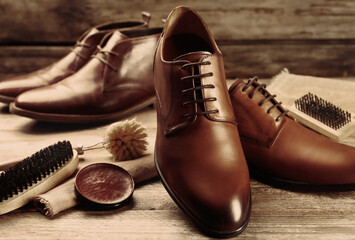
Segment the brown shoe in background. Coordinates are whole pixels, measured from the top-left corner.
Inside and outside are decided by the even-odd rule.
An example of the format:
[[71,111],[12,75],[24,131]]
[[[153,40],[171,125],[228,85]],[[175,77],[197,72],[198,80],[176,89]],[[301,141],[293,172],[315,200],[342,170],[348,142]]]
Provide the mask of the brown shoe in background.
[[177,205],[189,215],[203,231],[211,235],[221,237],[230,237],[240,233],[247,227],[251,205],[249,175],[247,166],[241,145],[226,84],[224,68],[222,55],[206,25],[196,12],[186,7],[178,7],[170,13],[157,48],[154,65],[154,80],[157,97],[157,131],[155,157],[157,170],[166,189]]
[[110,122],[120,119],[141,109],[154,103],[155,99],[155,95],[153,79],[153,63],[155,48],[162,30],[161,28],[145,28],[141,29],[124,31],[116,31],[105,36],[98,47],[98,51],[94,54],[89,62],[74,74],[59,82],[51,85],[31,90],[21,94],[17,98],[10,106],[10,112],[23,116],[43,121],[52,122],[77,123],[87,123]]
[[286,111],[275,98],[275,95],[271,95],[265,88],[265,84],[259,84],[256,78],[252,78],[246,83],[242,80],[238,80],[231,85],[229,92],[237,123],[244,152],[251,172],[255,171],[266,179],[276,183],[280,183],[284,182],[288,183],[311,184],[318,185],[351,184],[355,183],[355,148],[338,143],[311,130],[297,123],[293,118],[288,115]]
[[144,28],[147,27],[150,17],[148,13],[142,12],[143,21],[132,21],[112,22],[98,25],[87,30],[77,41],[71,52],[61,59],[49,66],[31,73],[19,76],[0,82],[0,102],[9,103],[13,102],[18,95],[26,91],[40,87],[46,86],[60,81],[78,71],[82,66],[86,64],[96,49],[97,46],[105,35],[116,30],[122,31],[132,29]]

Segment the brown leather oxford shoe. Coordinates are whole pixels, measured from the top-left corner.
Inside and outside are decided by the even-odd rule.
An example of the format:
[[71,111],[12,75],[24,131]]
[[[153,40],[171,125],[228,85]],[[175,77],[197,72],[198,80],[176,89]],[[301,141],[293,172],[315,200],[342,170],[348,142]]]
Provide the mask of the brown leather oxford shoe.
[[133,21],[111,22],[95,26],[85,32],[78,40],[70,53],[61,59],[47,67],[25,75],[17,76],[2,82],[0,82],[0,102],[8,103],[13,102],[18,95],[26,91],[40,87],[46,86],[60,81],[73,74],[86,64],[96,49],[97,46],[105,35],[111,32],[118,30],[122,31],[131,29],[135,29],[147,27],[150,17],[148,13],[142,12],[143,21]]
[[337,184],[355,184],[355,148],[335,142],[297,123],[287,112],[275,98],[275,95],[271,95],[265,88],[265,84],[259,84],[256,78],[252,78],[246,84],[243,80],[238,80],[232,84],[229,91],[238,127],[243,148],[249,167],[267,180],[272,179],[274,183],[281,183],[279,182],[319,185],[320,184],[332,185]]
[[250,210],[250,189],[248,169],[241,146],[226,83],[222,55],[205,24],[195,11],[185,7],[178,7],[169,14],[161,39],[158,44],[154,64],[154,80],[157,98],[157,131],[155,157],[157,170],[166,189],[177,205],[191,217],[203,231],[211,235],[221,237],[228,237],[236,235],[244,230],[248,222]]
[[74,74],[59,82],[51,85],[31,90],[21,94],[16,98],[15,102],[10,105],[10,111],[19,115],[43,121],[71,123],[109,122],[120,119],[153,103],[155,98],[152,69],[155,49],[158,39],[162,30],[161,28],[147,28],[127,31],[118,31],[109,34],[103,39],[96,52],[87,64]]

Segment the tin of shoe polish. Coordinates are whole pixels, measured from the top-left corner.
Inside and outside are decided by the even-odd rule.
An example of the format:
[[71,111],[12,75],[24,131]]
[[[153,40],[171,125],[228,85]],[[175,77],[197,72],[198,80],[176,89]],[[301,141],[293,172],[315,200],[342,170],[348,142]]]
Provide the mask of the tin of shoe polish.
[[126,202],[132,197],[134,190],[134,180],[126,170],[116,165],[108,163],[95,163],[85,167],[78,172],[75,178],[75,190],[78,200],[82,202],[85,206],[95,210],[103,210],[117,208]]

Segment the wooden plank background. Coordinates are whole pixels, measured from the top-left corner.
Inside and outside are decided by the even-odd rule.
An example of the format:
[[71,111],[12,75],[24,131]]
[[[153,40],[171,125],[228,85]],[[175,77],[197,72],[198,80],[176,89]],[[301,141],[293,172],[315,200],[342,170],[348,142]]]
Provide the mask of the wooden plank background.
[[279,72],[285,67],[294,73],[329,77],[340,76],[355,76],[355,27],[355,1],[349,0],[240,0],[236,1],[230,0],[205,0],[197,1],[189,0],[175,1],[147,0],[143,1],[137,0],[126,1],[122,0],[30,0],[0,0],[0,79],[34,70],[47,65],[64,55],[79,36],[89,27],[107,21],[129,19],[140,19],[140,11],[149,11],[153,18],[150,26],[157,26],[162,25],[160,19],[164,18],[177,4],[190,6],[198,11],[208,24],[225,57],[226,74],[229,78],[254,76],[267,77],[273,76]]

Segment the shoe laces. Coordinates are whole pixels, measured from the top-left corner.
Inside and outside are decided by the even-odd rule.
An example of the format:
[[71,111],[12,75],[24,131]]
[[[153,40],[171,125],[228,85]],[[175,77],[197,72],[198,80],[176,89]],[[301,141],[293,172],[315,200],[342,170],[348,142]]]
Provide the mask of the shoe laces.
[[[101,56],[104,55],[110,55],[119,56],[119,54],[115,52],[108,50],[102,50],[104,49],[100,46],[97,46],[98,50],[98,52],[90,57],[95,58],[102,62],[104,64],[111,68],[115,72],[119,70],[115,67],[105,59]],[[99,54],[101,53],[102,55]]]
[[71,49],[76,55],[84,60],[85,60],[88,58],[84,56],[77,47],[80,47],[80,49],[85,48],[90,48],[92,47],[88,44],[81,42],[77,41],[73,48]]
[[[253,83],[257,83],[257,86],[254,89],[249,95],[249,98],[252,99],[256,92],[258,92],[262,93],[265,98],[264,100],[258,103],[258,104],[260,107],[267,102],[270,101],[273,105],[268,109],[266,113],[269,114],[270,114],[271,110],[280,106],[281,106],[282,102],[277,102],[275,99],[276,95],[271,95],[266,89],[266,84],[260,84],[256,82],[258,81],[258,77],[254,77],[250,79],[249,79],[248,83],[242,88],[242,92],[245,92],[249,87],[253,85]],[[277,122],[284,116],[288,113],[288,110],[284,110],[281,108],[278,109],[282,109],[281,112],[281,113],[276,119]]]
[[[205,85],[201,84],[200,78],[201,79],[207,77],[213,76],[213,72],[209,72],[207,73],[197,74],[193,74],[189,76],[182,77],[180,81],[186,81],[191,80],[192,82],[193,87],[185,89],[182,90],[182,94],[185,95],[189,93],[190,92],[195,92],[194,96],[197,96],[192,100],[186,101],[182,103],[183,108],[184,106],[191,104],[201,104],[201,110],[200,112],[196,111],[196,107],[194,112],[184,114],[184,117],[187,117],[208,114],[218,113],[218,109],[212,110],[210,110],[206,111],[202,105],[202,103],[207,102],[216,101],[217,99],[218,98],[214,97],[205,98],[201,92],[202,89],[210,88],[214,88],[216,87],[212,84],[207,84]],[[193,73],[195,68],[201,65],[209,65],[212,63],[208,61],[204,62],[201,62],[187,63],[181,66],[181,70],[186,68],[191,67]]]

